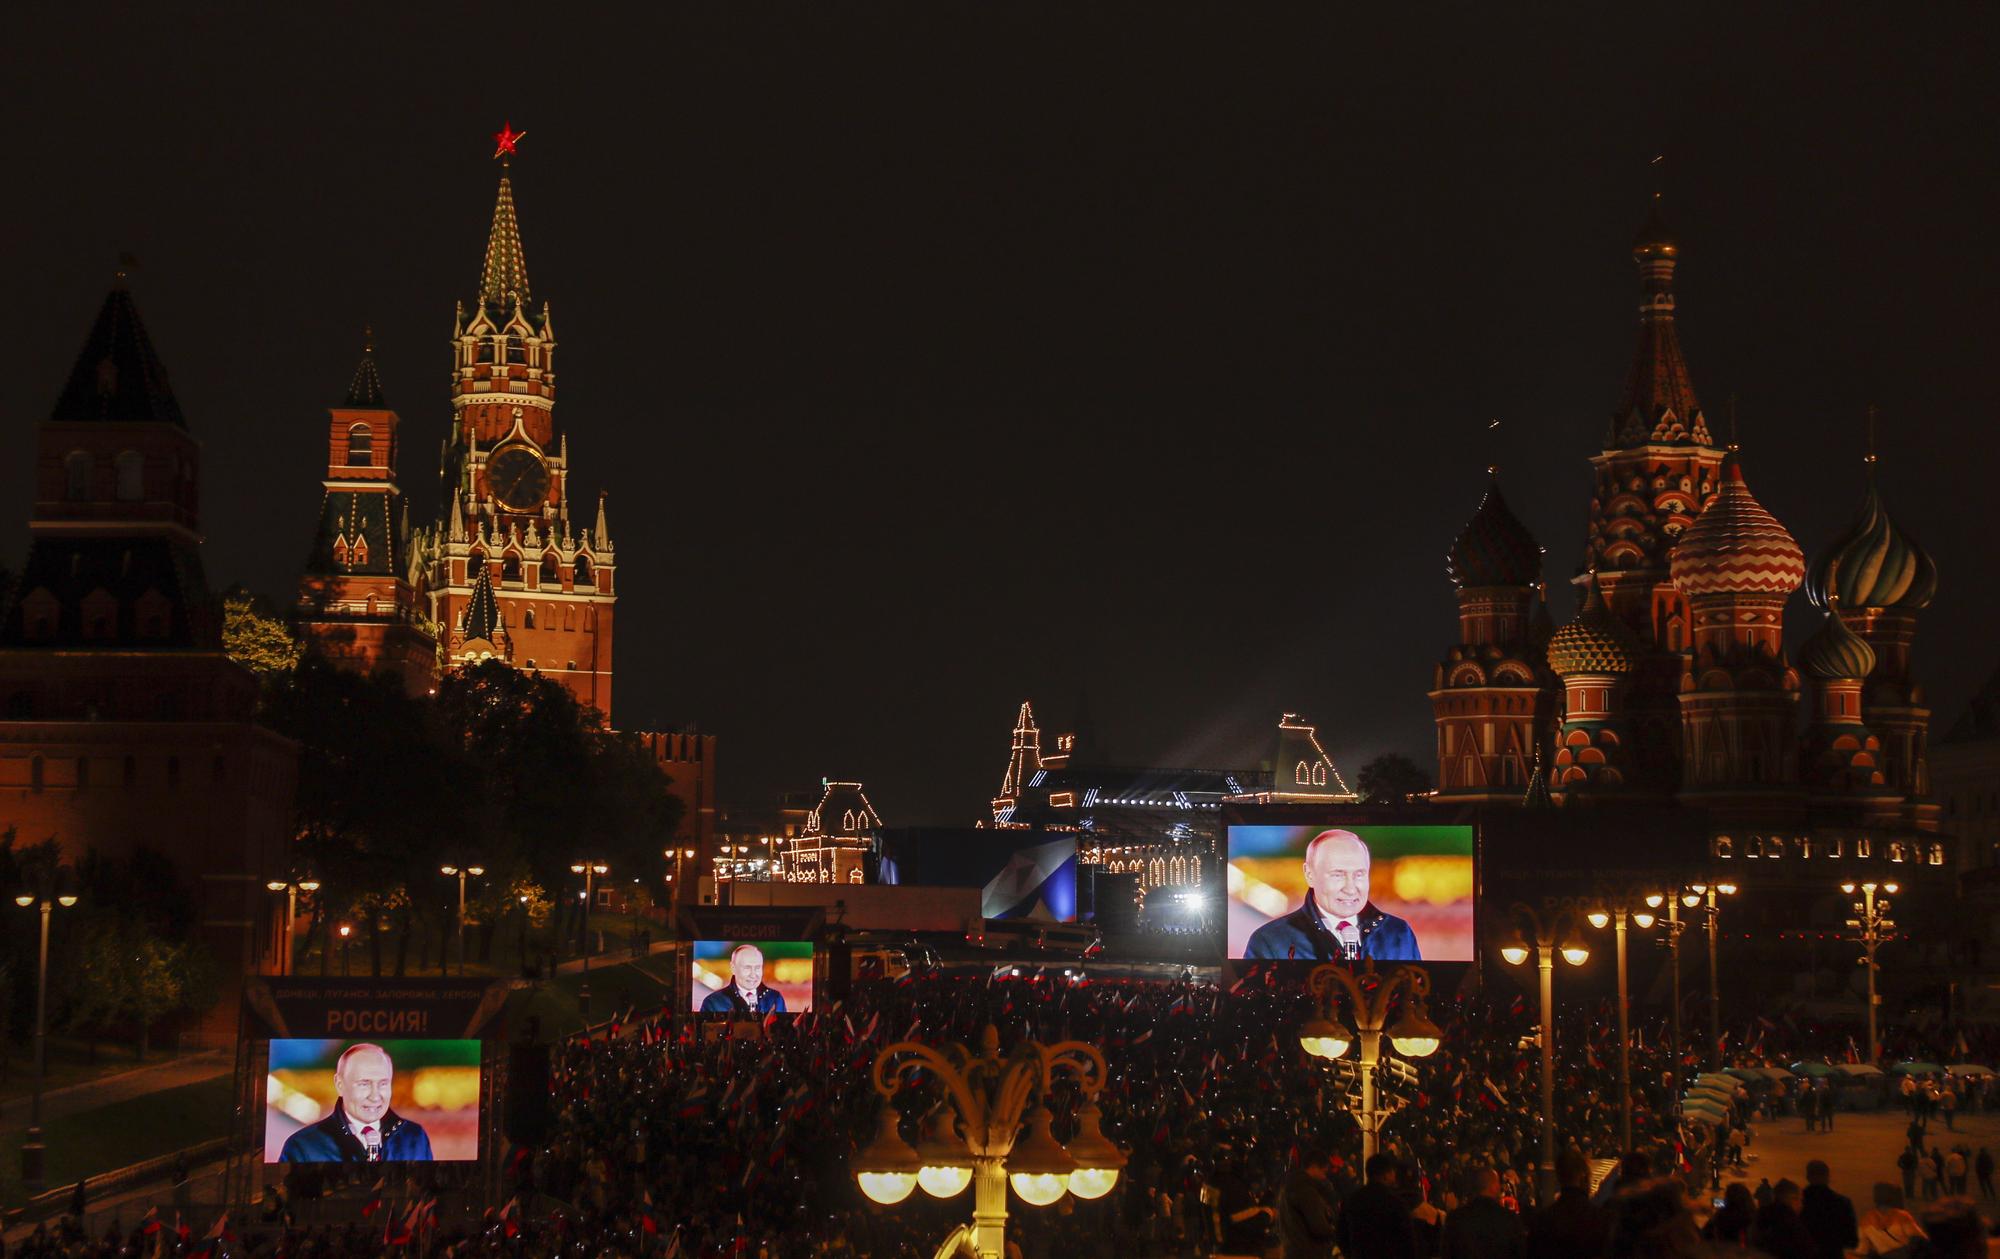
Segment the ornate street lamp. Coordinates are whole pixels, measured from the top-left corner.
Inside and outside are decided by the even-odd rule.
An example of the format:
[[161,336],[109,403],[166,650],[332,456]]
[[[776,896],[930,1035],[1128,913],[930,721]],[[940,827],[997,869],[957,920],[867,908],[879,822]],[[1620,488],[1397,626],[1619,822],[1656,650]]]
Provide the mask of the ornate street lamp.
[[45,1147],[42,1140],[41,1116],[46,1064],[46,994],[51,917],[54,907],[73,907],[78,899],[71,886],[67,867],[44,871],[36,889],[16,895],[15,902],[20,908],[37,910],[39,915],[39,943],[34,1034],[34,1077],[29,1124],[21,1152],[23,1183],[30,1195],[45,1190]]
[[589,916],[593,905],[594,878],[608,873],[609,865],[600,861],[580,861],[570,867],[572,873],[584,875],[585,885],[583,892],[581,970],[582,978],[580,982],[578,996],[579,1008],[587,1023],[590,1006],[589,972],[590,948]]
[[[876,1057],[872,1078],[885,1104],[876,1138],[853,1158],[857,1184],[871,1200],[888,1206],[905,1200],[918,1185],[937,1198],[956,1196],[969,1182],[976,1188],[970,1238],[981,1259],[1000,1259],[1004,1254],[1008,1185],[1029,1206],[1048,1206],[1069,1192],[1086,1199],[1100,1198],[1114,1187],[1127,1156],[1102,1135],[1095,1100],[1106,1080],[1105,1058],[1096,1046],[1076,1040],[1049,1045],[1023,1040],[1002,1058],[997,1029],[987,1026],[977,1055],[958,1045],[945,1052],[913,1041],[887,1045]],[[943,1086],[947,1102],[933,1119],[919,1150],[902,1140],[894,1099],[908,1084],[906,1072],[927,1072]],[[1074,1136],[1067,1148],[1055,1139],[1046,1098],[1059,1076],[1071,1076],[1083,1096]]]
[[302,891],[309,894],[317,891],[322,885],[316,878],[309,877],[267,881],[267,890],[276,893],[284,893],[287,898],[283,932],[283,944],[279,973],[289,976],[295,972],[294,939],[298,892]]
[[1601,902],[1585,916],[1592,927],[1601,930],[1610,925],[1615,932],[1618,993],[1618,1025],[1620,1078],[1620,1122],[1621,1150],[1633,1150],[1630,1069],[1629,986],[1627,939],[1628,923],[1643,930],[1653,926],[1656,918],[1651,909],[1640,903],[1640,897],[1649,905],[1655,899],[1630,890],[1614,893]]
[[[1392,1048],[1404,1057],[1421,1058],[1437,1051],[1443,1034],[1428,1018],[1422,1003],[1430,989],[1427,971],[1413,967],[1399,967],[1375,987],[1371,995],[1358,977],[1342,964],[1326,963],[1315,967],[1308,977],[1308,988],[1319,1002],[1320,1012],[1300,1026],[1299,1045],[1309,1055],[1330,1060],[1343,1058],[1351,1042],[1358,1038],[1361,1052],[1358,1065],[1359,1103],[1356,1119],[1361,1131],[1363,1167],[1376,1151],[1380,1129],[1395,1107],[1382,1108],[1377,1099],[1376,1075],[1381,1063],[1381,1042],[1392,998],[1402,988],[1410,997],[1402,1016],[1387,1032]],[[1351,999],[1358,1037],[1340,1023],[1336,1004],[1342,991]],[[1373,961],[1363,975],[1373,977]]]
[[464,932],[465,926],[465,903],[467,877],[483,877],[486,871],[480,864],[462,866],[448,864],[441,866],[441,873],[447,877],[456,876],[458,885],[457,921],[457,938],[461,977],[465,975],[466,951]]
[[1530,931],[1540,977],[1539,1003],[1542,1062],[1542,1114],[1543,1126],[1542,1158],[1538,1173],[1538,1202],[1552,1202],[1555,1194],[1555,1143],[1553,988],[1554,956],[1559,952],[1566,963],[1581,967],[1589,958],[1589,949],[1577,931],[1575,906],[1557,901],[1547,921],[1530,906],[1517,902],[1508,910],[1517,922],[1516,932],[1501,948],[1502,959],[1511,965],[1522,965],[1530,955]]
[[[1845,926],[1854,932],[1853,938],[1863,945],[1864,955],[1861,960],[1867,971],[1867,1029],[1870,1064],[1877,1063],[1880,1057],[1877,1020],[1878,994],[1878,971],[1877,950],[1881,944],[1895,938],[1895,922],[1887,916],[1892,906],[1887,896],[1899,893],[1899,885],[1893,882],[1881,884],[1871,881],[1858,884],[1864,899],[1853,903],[1853,911],[1857,916],[1846,920]],[[1842,892],[1852,897],[1857,890],[1857,883],[1847,882],[1841,885]],[[1885,894],[1878,899],[1878,891]]]

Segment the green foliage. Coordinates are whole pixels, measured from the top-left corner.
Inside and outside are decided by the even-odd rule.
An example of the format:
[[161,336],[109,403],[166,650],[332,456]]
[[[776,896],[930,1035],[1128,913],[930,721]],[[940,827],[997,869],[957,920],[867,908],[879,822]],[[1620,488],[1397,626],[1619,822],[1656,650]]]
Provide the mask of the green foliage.
[[1406,755],[1391,752],[1379,755],[1362,766],[1357,777],[1357,790],[1364,803],[1379,804],[1402,804],[1431,790],[1431,781],[1427,773]]
[[223,647],[229,656],[262,677],[291,672],[302,658],[300,645],[283,619],[269,612],[262,601],[236,587],[224,595]]

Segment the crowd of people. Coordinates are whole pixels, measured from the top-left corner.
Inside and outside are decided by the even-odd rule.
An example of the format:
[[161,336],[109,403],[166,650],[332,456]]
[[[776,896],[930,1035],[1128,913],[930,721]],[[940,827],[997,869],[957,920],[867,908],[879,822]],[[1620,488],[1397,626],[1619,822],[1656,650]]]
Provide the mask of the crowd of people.
[[[374,1221],[299,1229],[284,1217],[243,1219],[207,1243],[191,1230],[142,1226],[99,1241],[53,1230],[26,1245],[27,1255],[172,1255],[200,1251],[338,1257],[421,1247],[426,1254],[799,1258],[824,1255],[927,1256],[971,1211],[971,1193],[878,1207],[857,1190],[853,1154],[874,1136],[883,1104],[870,1075],[878,1051],[893,1041],[975,1045],[990,1024],[1002,1042],[1081,1040],[1100,1046],[1110,1066],[1099,1103],[1104,1130],[1130,1157],[1110,1195],[1035,1208],[1010,1200],[1009,1245],[1025,1259],[1228,1254],[1346,1255],[1346,1259],[1594,1259],[1601,1254],[1673,1254],[1687,1204],[1659,1186],[1699,1180],[1731,1134],[1682,1120],[1679,1103],[1702,1054],[1643,1024],[1627,1040],[1633,1109],[1631,1142],[1621,1139],[1616,1011],[1592,1006],[1559,1011],[1555,1092],[1562,1193],[1537,1202],[1535,1168],[1542,1155],[1539,1026],[1525,998],[1436,997],[1428,1012],[1445,1033],[1435,1053],[1383,1075],[1385,1120],[1371,1175],[1364,1178],[1350,1073],[1303,1053],[1296,1037],[1313,1004],[1299,988],[1265,972],[1227,989],[1204,983],[1098,983],[1046,976],[910,978],[867,982],[803,1015],[752,1022],[633,1015],[557,1044],[552,1057],[553,1133],[509,1152],[502,1206],[456,1221],[389,1209]],[[1725,1203],[1709,1226],[1731,1236],[1777,1238],[1784,1221],[1753,1199],[1742,1212]],[[900,1099],[907,1139],[942,1094],[921,1075]],[[1082,1098],[1066,1081],[1046,1099],[1066,1140]],[[1730,1126],[1799,1100],[1745,1090]],[[1593,1203],[1587,1192],[1591,1160],[1624,1159]],[[1410,1250],[1372,1246],[1392,1217],[1408,1225]],[[1759,1188],[1774,1201],[1788,1196],[1784,1185]],[[1782,1239],[1760,1247],[1783,1259]]]

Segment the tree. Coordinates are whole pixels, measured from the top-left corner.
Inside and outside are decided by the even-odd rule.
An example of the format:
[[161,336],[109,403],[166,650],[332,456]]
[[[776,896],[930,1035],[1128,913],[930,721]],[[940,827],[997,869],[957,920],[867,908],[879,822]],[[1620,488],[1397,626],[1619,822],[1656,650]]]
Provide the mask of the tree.
[[302,649],[285,621],[270,611],[267,602],[236,586],[224,594],[223,646],[226,654],[262,678],[288,673],[298,666]]
[[1432,785],[1428,774],[1406,755],[1391,752],[1379,755],[1362,766],[1357,777],[1357,784],[1362,802],[1374,804],[1403,804],[1430,791]]

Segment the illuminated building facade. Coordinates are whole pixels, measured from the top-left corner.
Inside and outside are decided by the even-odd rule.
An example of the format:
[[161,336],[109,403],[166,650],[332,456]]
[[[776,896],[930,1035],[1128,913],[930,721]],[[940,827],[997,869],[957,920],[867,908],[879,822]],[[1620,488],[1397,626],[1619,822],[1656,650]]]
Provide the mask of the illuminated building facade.
[[800,832],[784,840],[780,873],[785,882],[860,883],[866,881],[868,864],[877,851],[878,837],[883,824],[859,782],[824,781],[821,799],[807,814]]

